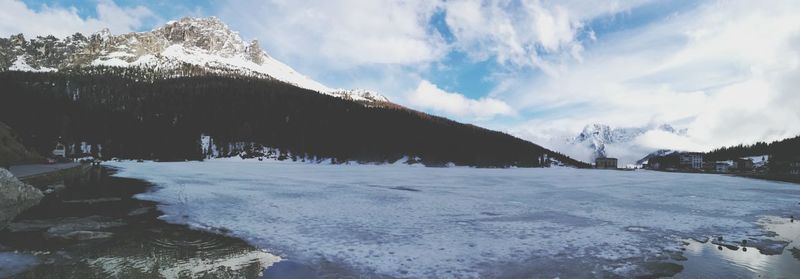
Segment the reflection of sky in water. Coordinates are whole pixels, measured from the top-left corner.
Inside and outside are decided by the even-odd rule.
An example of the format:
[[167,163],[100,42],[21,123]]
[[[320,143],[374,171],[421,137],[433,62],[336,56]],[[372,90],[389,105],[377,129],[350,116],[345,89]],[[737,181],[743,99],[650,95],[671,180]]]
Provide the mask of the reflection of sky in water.
[[[146,185],[142,182],[108,178],[102,169],[94,169],[87,176],[60,182],[67,185],[65,189],[28,211],[16,224],[19,231],[4,230],[0,237],[0,245],[20,250],[20,254],[0,251],[0,279],[12,276],[41,279],[66,277],[73,278],[256,278],[268,267],[281,259],[277,256],[255,248],[240,240],[222,235],[189,229],[184,226],[170,225],[156,220],[149,203],[129,202],[128,198],[135,193],[144,190]],[[57,226],[70,230],[108,231],[113,233],[111,238],[100,241],[73,242],[64,240],[55,243],[46,237],[42,232]],[[88,224],[105,222],[124,224],[118,228],[96,227]],[[94,200],[110,200],[113,202],[83,202]]]
[[38,262],[36,258],[32,256],[24,254],[20,254],[11,252],[0,252],[0,278],[6,278],[21,272],[34,265]]
[[190,230],[179,226],[165,226],[168,232],[146,234],[125,242],[129,245],[118,245],[116,249],[110,248],[98,257],[87,257],[84,261],[90,268],[95,270],[103,276],[118,278],[139,277],[140,274],[153,275],[164,278],[254,278],[266,268],[277,262],[281,258],[261,250],[256,249],[239,240],[219,235]]
[[756,277],[779,278],[789,278],[793,275],[800,274],[800,264],[787,249],[798,246],[797,242],[800,238],[800,223],[796,222],[791,223],[788,219],[768,218],[759,222],[768,230],[777,233],[776,240],[792,241],[781,255],[763,255],[755,248],[732,250],[723,247],[721,251],[717,245],[710,243],[701,243],[693,241],[687,246],[684,254],[689,260],[681,263],[684,265],[684,271],[676,277],[681,278],[751,278]]
[[166,257],[145,257],[139,256],[117,257],[105,257],[85,260],[91,267],[101,269],[103,275],[120,278],[126,277],[132,274],[157,274],[164,278],[199,278],[204,277],[235,278],[239,277],[244,278],[253,277],[267,267],[280,260],[278,257],[258,250],[244,251],[214,258],[194,257],[186,259],[178,259]]

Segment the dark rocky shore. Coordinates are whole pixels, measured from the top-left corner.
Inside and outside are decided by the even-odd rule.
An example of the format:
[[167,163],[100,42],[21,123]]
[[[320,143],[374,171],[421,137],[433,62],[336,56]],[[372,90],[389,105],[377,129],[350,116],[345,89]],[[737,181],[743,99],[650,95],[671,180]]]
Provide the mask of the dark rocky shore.
[[135,199],[134,195],[148,190],[151,185],[139,180],[112,177],[114,170],[102,166],[74,171],[68,175],[60,174],[28,181],[47,194],[39,204],[23,212],[0,233],[0,253],[14,253],[34,260],[30,266],[13,270],[4,270],[0,266],[0,277],[23,278],[254,278],[262,276],[264,269],[273,263],[277,258],[250,245],[239,239],[212,233],[193,230],[185,226],[170,224],[158,219],[161,214],[154,203]]

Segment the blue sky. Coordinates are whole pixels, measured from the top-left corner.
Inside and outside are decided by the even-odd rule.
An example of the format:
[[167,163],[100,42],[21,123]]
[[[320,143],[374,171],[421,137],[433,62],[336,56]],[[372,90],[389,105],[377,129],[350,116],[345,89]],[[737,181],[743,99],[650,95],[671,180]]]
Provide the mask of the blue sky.
[[[154,12],[162,19],[176,18],[191,15],[206,15],[211,13],[215,8],[215,1],[168,1],[146,0],[142,1],[128,0],[116,0],[112,2],[121,7],[129,7],[144,6]],[[40,11],[45,7],[75,8],[78,15],[84,18],[94,18],[98,17],[97,6],[99,0],[83,0],[63,1],[41,0],[24,0],[28,7],[34,10]],[[159,23],[154,20],[147,23],[152,26],[141,26],[138,31],[147,30]]]
[[[499,73],[517,74],[518,70],[530,73],[538,70],[521,67],[508,67],[491,58],[478,60],[470,58],[468,53],[454,48],[435,61],[436,65],[420,72],[423,77],[445,90],[458,92],[470,98],[479,98],[489,93],[498,84],[492,74]],[[153,12],[153,16],[144,18],[141,24],[134,26],[133,31],[145,31],[155,28],[168,20],[188,16],[219,16],[220,5],[228,5],[217,1],[150,1],[116,0],[112,2],[121,8],[145,7]],[[679,10],[681,6],[688,5],[696,1],[662,1],[629,9],[621,12],[602,16],[591,20],[582,28],[585,32],[590,30],[599,35],[645,24]],[[75,9],[77,14],[83,18],[98,18],[97,4],[104,1],[92,0],[62,1],[40,0],[23,0],[29,8],[36,11],[51,8]],[[428,18],[426,27],[432,36],[440,36],[448,43],[452,43],[456,40],[445,20],[446,10],[438,8]],[[341,73],[321,73],[319,80],[335,86],[343,76],[353,77],[351,72]],[[258,38],[260,34],[253,32],[242,32],[245,37]],[[521,5],[517,1],[509,1],[508,5],[514,6]],[[264,16],[264,24],[268,24],[269,20],[268,16]],[[232,29],[239,30],[233,24]],[[584,36],[580,40],[589,40]]]
[[[480,98],[487,95],[498,83],[496,74],[513,75],[535,75],[539,71],[537,68],[521,67],[499,63],[494,56],[481,59],[472,58],[467,52],[457,49],[451,49],[423,70],[418,71],[421,76],[447,91],[458,92],[469,98]],[[658,1],[589,19],[581,29],[581,33],[576,39],[586,42],[585,47],[590,49],[591,43],[585,32],[593,32],[598,36],[648,24],[697,3],[697,1],[683,0],[679,1]],[[215,1],[149,1],[117,0],[111,2],[121,8],[144,7],[153,12],[153,16],[145,17],[140,24],[133,26],[132,31],[145,31],[155,28],[168,20],[188,16],[219,16],[220,7],[228,4]],[[23,0],[31,10],[38,11],[55,8],[74,9],[81,18],[98,18],[98,3],[110,1],[86,0],[69,1],[33,0]],[[450,30],[445,18],[448,11],[437,7],[434,12],[429,16],[425,27],[431,36],[441,36],[446,43],[454,43],[457,39]],[[340,72],[317,73],[316,77],[322,82],[335,86],[347,86],[348,84],[341,84],[341,78],[356,79],[362,75],[369,75],[351,69]],[[253,38],[259,38],[261,34],[244,30],[243,36]],[[507,5],[512,9],[521,5],[519,1],[508,1]],[[265,15],[261,24],[268,24],[269,17]],[[292,58],[286,57],[284,61],[290,62]],[[236,24],[232,24],[233,29],[238,30]],[[369,68],[362,71],[368,72]]]
[[688,136],[679,138],[657,135],[639,140],[645,147],[702,150],[725,145],[783,138],[800,133],[800,97],[791,89],[797,87],[800,41],[800,4],[795,0],[772,0],[755,3],[745,0],[618,0],[598,1],[494,0],[454,1],[432,0],[335,0],[284,1],[280,0],[176,1],[82,0],[78,1],[0,0],[3,36],[15,33],[65,35],[75,31],[93,32],[107,26],[114,33],[150,30],[170,20],[185,16],[218,16],[246,40],[257,39],[270,55],[330,87],[373,89],[404,106],[507,132],[554,148],[589,123],[602,123],[617,127],[635,127],[668,124],[689,130]]

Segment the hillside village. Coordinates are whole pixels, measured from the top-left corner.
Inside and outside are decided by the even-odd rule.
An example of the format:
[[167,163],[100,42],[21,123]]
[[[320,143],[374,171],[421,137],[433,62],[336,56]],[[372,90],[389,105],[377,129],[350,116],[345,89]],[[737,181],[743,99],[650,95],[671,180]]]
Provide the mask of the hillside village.
[[800,180],[800,156],[789,156],[782,154],[767,154],[751,156],[738,157],[726,160],[716,160],[706,154],[697,152],[673,152],[673,153],[649,159],[642,167],[644,169],[664,171],[688,172],[718,173],[743,175],[794,181]]
[[[748,177],[800,183],[800,136],[771,142],[759,142],[749,145],[741,144],[734,146],[722,147],[706,152],[688,152],[662,149],[650,154],[638,161],[636,165],[629,165],[623,170],[643,169],[659,171],[676,172],[706,173],[729,174]],[[597,169],[624,169],[619,167],[617,158],[603,156],[596,158],[592,166]]]

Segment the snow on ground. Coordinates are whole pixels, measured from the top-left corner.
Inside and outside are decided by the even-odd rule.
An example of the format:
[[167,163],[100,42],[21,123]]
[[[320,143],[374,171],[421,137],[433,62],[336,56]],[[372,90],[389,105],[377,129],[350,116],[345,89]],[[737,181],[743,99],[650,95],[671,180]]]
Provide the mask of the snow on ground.
[[766,165],[769,161],[769,155],[765,155],[767,154],[763,155],[753,156],[747,157],[743,157],[743,159],[750,159],[753,163],[755,167],[762,167]]
[[160,187],[137,197],[160,202],[167,221],[187,224],[199,228],[224,228],[258,246],[291,260],[309,263],[324,261],[340,264],[360,272],[402,277],[492,277],[503,275],[503,270],[534,269],[542,276],[557,276],[578,270],[589,272],[614,272],[623,276],[634,269],[630,265],[667,250],[674,251],[680,247],[680,240],[692,237],[723,235],[728,240],[765,238],[765,232],[756,223],[764,215],[786,215],[800,202],[800,189],[795,185],[717,175],[627,171],[580,170],[567,168],[535,169],[417,168],[394,166],[293,164],[238,162],[230,160],[213,160],[204,162],[153,163],[117,162],[109,164],[121,168],[118,176],[146,179]]

